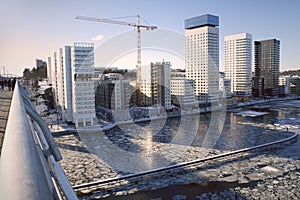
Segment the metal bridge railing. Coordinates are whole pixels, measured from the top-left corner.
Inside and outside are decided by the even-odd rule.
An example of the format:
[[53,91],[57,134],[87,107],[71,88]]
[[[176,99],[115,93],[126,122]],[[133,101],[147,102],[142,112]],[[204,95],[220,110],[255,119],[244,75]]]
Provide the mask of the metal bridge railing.
[[58,162],[61,158],[60,153],[45,122],[35,110],[32,104],[19,83],[17,83],[13,95],[2,148],[0,164],[0,199],[27,199],[31,200],[60,199],[78,199],[73,190],[71,185]]

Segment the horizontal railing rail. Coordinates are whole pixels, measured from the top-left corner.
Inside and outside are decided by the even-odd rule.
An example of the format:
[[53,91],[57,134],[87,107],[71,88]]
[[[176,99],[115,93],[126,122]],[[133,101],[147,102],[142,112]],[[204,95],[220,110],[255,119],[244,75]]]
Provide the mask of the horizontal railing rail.
[[0,164],[0,199],[27,199],[31,200],[52,199],[78,199],[71,185],[58,162],[62,157],[57,147],[47,126],[35,109],[29,98],[18,82],[17,82],[12,99],[2,148]]

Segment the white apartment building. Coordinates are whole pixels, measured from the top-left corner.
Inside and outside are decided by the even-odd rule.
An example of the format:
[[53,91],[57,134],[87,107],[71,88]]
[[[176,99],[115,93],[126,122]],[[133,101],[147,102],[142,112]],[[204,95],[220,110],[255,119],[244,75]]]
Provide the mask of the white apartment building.
[[142,65],[141,68],[141,89],[142,97],[141,101],[142,105],[152,105],[152,93],[151,76],[151,66],[149,65]]
[[227,78],[223,77],[225,76],[220,74],[219,82],[220,96],[221,99],[227,99],[231,97],[232,97],[231,88],[231,80]]
[[171,88],[171,92],[172,104],[179,106],[183,109],[192,108],[197,105],[194,92],[194,81],[192,80],[186,79],[183,77],[173,77],[170,82]]
[[279,78],[279,84],[280,86],[284,85],[285,87],[286,83],[286,77],[289,77],[285,75],[280,75]]
[[63,49],[61,48],[58,49],[57,60],[57,71],[58,73],[56,75],[58,79],[58,84],[57,88],[58,88],[57,94],[58,96],[58,100],[57,104],[59,105],[61,110],[60,111],[61,116],[64,121],[65,119],[65,111],[64,113],[65,107],[65,76],[64,78],[65,71],[65,67]]
[[59,72],[57,60],[57,54],[55,51],[51,60],[52,74],[53,79],[52,80],[52,85],[54,97],[56,104],[56,108],[57,112],[60,112],[58,115],[60,118],[61,119],[61,105],[60,107],[58,103],[59,101],[59,87],[58,89],[59,83],[58,84],[59,80],[58,75]]
[[47,60],[47,70],[48,84],[51,85],[52,85],[52,72],[51,61],[51,57],[48,57]]
[[234,96],[251,96],[252,94],[252,39],[252,35],[248,33],[240,33],[242,34],[237,34],[225,36],[224,40],[225,46],[225,78],[231,79],[231,91]]
[[68,46],[63,47],[65,48],[59,48],[58,53],[55,52],[51,62],[52,72],[51,76],[53,77],[52,82],[52,87],[54,88],[54,92],[56,103],[57,110],[59,118],[68,122],[72,122],[73,121],[72,106],[72,83],[71,74],[72,70],[70,52],[70,47]]
[[74,43],[70,50],[71,54],[72,76],[71,74],[72,80],[72,95],[73,121],[76,127],[93,126],[93,121],[95,117],[95,100],[94,81],[92,80],[94,73],[94,47],[93,43]]
[[66,121],[75,123],[75,127],[93,126],[93,121],[95,117],[95,99],[94,82],[92,79],[94,72],[94,46],[90,43],[74,43],[74,45],[58,49],[58,53],[55,52],[51,62],[52,82],[58,115],[62,119]]
[[214,102],[218,102],[219,98],[219,27],[219,17],[207,14],[185,20],[185,60],[186,78],[189,79],[194,80],[195,84],[195,94],[197,97],[199,102],[205,102],[209,101]]
[[171,108],[171,95],[170,88],[171,70],[171,66],[170,62],[162,61],[164,62],[161,62],[151,63],[151,74],[152,94],[152,101],[154,105],[160,105],[167,109]]
[[73,122],[73,114],[72,91],[72,74],[71,55],[71,47],[69,46],[65,46],[63,50],[64,60],[64,110],[63,114],[64,118],[67,122]]

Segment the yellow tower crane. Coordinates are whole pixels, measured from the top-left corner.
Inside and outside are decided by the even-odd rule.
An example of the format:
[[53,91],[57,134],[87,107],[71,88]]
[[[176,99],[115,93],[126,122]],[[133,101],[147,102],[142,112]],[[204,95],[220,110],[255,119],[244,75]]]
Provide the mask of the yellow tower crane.
[[137,17],[137,23],[128,22],[115,20],[111,19],[107,19],[90,17],[82,16],[77,16],[76,19],[83,20],[99,22],[114,24],[129,26],[136,28],[137,34],[137,63],[136,67],[137,73],[137,82],[136,80],[137,93],[136,102],[139,107],[141,104],[141,28],[145,28],[147,30],[153,30],[157,29],[157,26],[155,26],[141,25],[141,18],[138,14]]

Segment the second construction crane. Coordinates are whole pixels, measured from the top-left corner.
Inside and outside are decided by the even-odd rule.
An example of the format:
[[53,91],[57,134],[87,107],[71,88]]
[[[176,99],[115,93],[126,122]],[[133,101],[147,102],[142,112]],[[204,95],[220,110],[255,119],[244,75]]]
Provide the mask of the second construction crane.
[[115,24],[129,26],[135,27],[137,32],[137,63],[136,67],[137,73],[136,89],[137,93],[136,99],[136,103],[139,107],[141,104],[141,58],[141,28],[144,28],[148,30],[153,30],[157,29],[157,26],[143,25],[141,25],[141,18],[138,14],[137,17],[137,23],[128,22],[115,20],[111,19],[107,19],[90,17],[82,16],[77,16],[76,19],[83,20],[99,22]]

